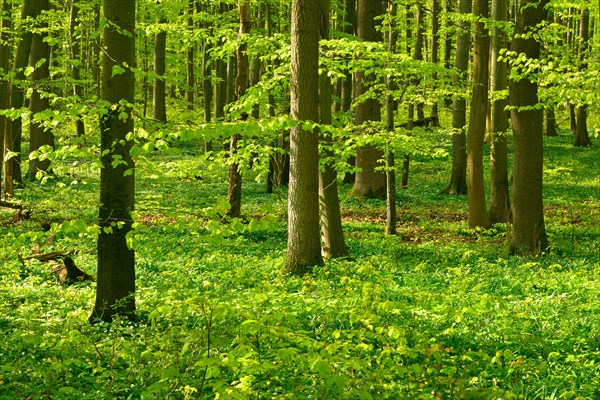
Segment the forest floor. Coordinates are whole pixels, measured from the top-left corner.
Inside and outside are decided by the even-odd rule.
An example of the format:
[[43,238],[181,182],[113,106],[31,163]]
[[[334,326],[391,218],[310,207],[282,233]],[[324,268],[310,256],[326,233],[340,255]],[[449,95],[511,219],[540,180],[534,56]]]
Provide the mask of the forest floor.
[[264,183],[245,177],[242,210],[248,221],[219,222],[225,208],[227,172],[222,168],[209,168],[199,152],[200,144],[186,143],[177,152],[152,154],[153,164],[138,163],[135,237],[138,321],[91,325],[87,324],[95,294],[93,281],[63,288],[51,275],[47,264],[33,260],[22,264],[17,257],[39,251],[77,251],[73,258],[79,267],[95,276],[98,194],[97,165],[67,160],[60,175],[43,182],[34,182],[17,191],[15,199],[33,211],[30,219],[19,218],[14,210],[0,209],[0,399],[224,398],[313,399],[600,399],[600,147],[574,148],[569,133],[546,139],[544,190],[546,227],[553,250],[539,258],[508,256],[509,226],[499,225],[488,231],[471,232],[466,229],[466,197],[439,195],[449,180],[449,159],[413,158],[409,187],[398,192],[398,236],[384,236],[385,202],[377,200],[359,201],[349,196],[350,186],[341,184],[341,203],[349,257],[328,261],[307,277],[291,277],[283,272],[286,247],[286,190],[276,188],[273,194],[265,194]]

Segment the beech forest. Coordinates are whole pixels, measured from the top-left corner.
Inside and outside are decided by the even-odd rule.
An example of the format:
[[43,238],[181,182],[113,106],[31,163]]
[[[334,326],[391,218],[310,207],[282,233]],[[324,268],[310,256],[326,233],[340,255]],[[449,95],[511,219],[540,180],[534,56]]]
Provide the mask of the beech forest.
[[0,400],[117,399],[262,399],[595,400],[600,394],[600,2],[572,0],[0,0]]

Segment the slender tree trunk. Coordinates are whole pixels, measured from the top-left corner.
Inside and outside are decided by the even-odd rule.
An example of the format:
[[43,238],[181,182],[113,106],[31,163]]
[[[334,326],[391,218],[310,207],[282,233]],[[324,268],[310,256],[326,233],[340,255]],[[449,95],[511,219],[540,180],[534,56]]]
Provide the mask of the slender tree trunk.
[[[293,127],[290,136],[290,177],[288,203],[288,249],[285,269],[292,274],[303,274],[309,272],[313,266],[322,264],[321,247],[319,231],[319,177],[318,134],[315,130],[307,131],[300,125]],[[319,55],[318,49],[319,41],[319,25],[314,22],[319,21],[319,7],[315,7],[314,0],[292,0],[291,55],[291,119],[298,121],[319,121],[318,67]]]
[[[385,173],[374,170],[380,166],[379,160],[383,158],[383,152],[372,145],[366,145],[356,149],[356,167],[360,169],[356,174],[353,190],[355,196],[369,198],[385,198]],[[381,3],[377,1],[367,0],[358,0],[357,23],[357,37],[366,41],[380,41],[380,36],[377,32],[377,23],[376,18],[382,14]],[[380,102],[375,99],[368,99],[355,106],[355,123],[359,126],[369,121],[381,121]],[[367,75],[359,70],[355,75],[355,84],[354,89],[355,97],[361,96],[368,91],[375,78],[371,75]]]
[[[386,144],[386,149],[385,153],[386,159],[386,227],[385,232],[389,235],[395,235],[397,231],[396,229],[397,221],[396,192],[396,185],[395,162],[394,153],[389,144],[389,139]],[[395,128],[394,119],[394,113],[396,106],[392,93],[396,88],[389,75],[387,78],[387,92],[385,105],[386,109],[386,128],[389,133],[393,132]],[[391,53],[395,51],[396,41],[396,33],[394,24],[390,22],[389,26],[388,41],[388,51]],[[396,16],[397,8],[397,4],[392,2],[389,8],[390,21]]]
[[[47,34],[46,30],[49,25],[40,18],[41,14],[49,9],[49,0],[35,0],[35,12],[37,20],[36,27],[40,29],[33,34],[30,59],[30,66],[34,69],[31,75],[32,89],[30,101],[30,109],[33,114],[40,113],[49,109],[49,97],[42,93],[50,90],[47,85],[50,77],[49,69],[50,49],[48,42],[44,40]],[[52,131],[44,127],[42,123],[32,121],[30,124],[30,152],[34,152],[47,145],[53,146],[53,138]],[[48,172],[50,169],[50,160],[47,158],[42,160],[38,157],[29,159],[29,167],[27,177],[31,180],[35,179],[38,171]]]
[[[490,129],[491,149],[490,172],[490,223],[510,222],[510,204],[508,170],[508,117],[506,111],[507,99],[497,99],[492,102],[490,109],[491,119]],[[506,34],[502,28],[495,26],[492,31],[491,54],[491,92],[495,93],[507,90],[507,67],[505,61],[498,61],[498,57],[502,49],[506,48],[507,42]],[[503,22],[508,20],[508,0],[493,0],[492,18],[496,21]]]
[[[211,122],[211,116],[213,92],[212,77],[212,65],[209,55],[210,45],[207,39],[205,40],[203,45],[202,54],[202,77],[203,111],[204,120],[207,124]],[[212,141],[205,141],[205,152],[209,152],[212,151]]]
[[[516,253],[539,253],[545,251],[549,246],[544,222],[542,186],[543,166],[543,149],[542,110],[534,107],[538,105],[537,82],[524,77],[518,80],[509,80],[509,99],[514,140],[513,189],[513,229],[511,243],[512,251]],[[524,55],[535,63],[540,56],[540,44],[535,38],[538,24],[545,20],[547,0],[542,0],[533,7],[530,1],[520,0],[518,4],[518,11],[514,37],[511,44],[511,51]],[[517,76],[524,75],[520,65],[510,65],[519,70]]]
[[[353,96],[353,74],[349,71],[347,71],[344,78],[341,83],[341,103],[340,107],[342,112],[350,112]],[[356,0],[344,0],[345,7],[344,24],[343,30],[346,34],[355,35],[356,25]],[[348,172],[344,174],[343,183],[354,183],[355,179],[355,172]],[[349,165],[354,166],[356,162],[356,156],[350,156],[347,161]]]
[[[78,18],[79,12],[79,0],[72,0],[70,14],[70,30],[69,28],[71,66],[73,81],[73,94],[77,97],[78,101],[81,101],[83,94],[83,88],[81,84],[80,63],[81,63],[80,54],[80,47],[78,38],[76,36],[76,31],[79,26],[79,22]],[[82,138],[85,134],[85,126],[83,120],[79,117],[75,120],[77,136]]]
[[[127,139],[127,134],[133,131],[132,110],[117,107],[101,117],[101,137],[102,165],[100,181],[100,194],[98,250],[98,265],[96,298],[90,321],[100,320],[109,322],[117,315],[133,319],[135,308],[135,281],[134,250],[127,245],[127,237],[132,229],[131,213],[134,207],[134,162],[130,154],[132,141]],[[135,76],[129,66],[133,66],[135,62],[135,0],[104,0],[104,16],[108,22],[104,29],[104,46],[102,84],[102,99],[114,105],[124,101],[134,103]],[[124,73],[113,76],[112,71],[117,64],[125,69]],[[115,156],[122,161],[118,166],[112,166]],[[122,116],[123,111],[127,117]]]
[[[269,157],[269,167],[266,185],[266,193],[273,193],[273,186],[277,184],[275,176],[276,172],[277,154],[273,153]],[[273,23],[270,3],[266,3],[265,5],[267,37],[272,38]],[[269,92],[268,99],[269,105],[268,109],[270,118],[275,116],[275,98],[273,94]],[[275,139],[271,144],[272,148],[274,148],[278,145]]]
[[[443,192],[453,195],[463,195],[467,194],[466,172],[466,136],[465,132],[466,118],[466,100],[463,98],[457,98],[453,100],[452,111],[452,125],[453,129],[452,142],[452,169],[450,182],[448,188]],[[460,87],[465,85],[469,61],[470,35],[470,22],[461,19],[458,25],[458,32],[456,49],[455,66],[457,73],[454,79],[455,86]],[[459,11],[462,16],[466,16],[471,13],[471,0],[460,0],[459,5]]]
[[[431,60],[432,64],[437,64],[439,61],[439,47],[440,9],[440,0],[432,0],[431,16],[432,20],[431,31]],[[439,114],[437,100],[434,100],[431,110],[431,116],[433,119],[432,125],[439,127],[440,125],[439,118]]]
[[[0,111],[8,109],[10,105],[9,88],[9,81],[3,76],[9,72],[10,59],[9,55],[10,51],[9,33],[12,29],[12,3],[8,3],[8,0],[3,0],[0,4],[0,75],[3,79],[0,79]],[[12,178],[7,173],[10,168],[8,165],[3,175],[4,158],[10,147],[10,136],[8,118],[0,115],[0,152],[0,177],[4,178],[0,183],[0,198],[2,193],[2,183],[4,183],[4,190],[7,196],[12,196]],[[7,142],[9,146],[6,146]]]
[[[589,9],[585,8],[581,12],[579,38],[580,36],[579,52],[578,56],[579,62],[579,71],[584,71],[587,67],[589,32],[590,18]],[[576,136],[574,146],[587,147],[592,145],[587,128],[587,104],[582,104],[577,107],[576,112],[577,119],[576,128]]]
[[166,48],[167,32],[163,29],[165,22],[167,21],[161,18],[156,22],[161,26],[160,31],[155,34],[154,47],[154,74],[156,75],[153,81],[153,118],[164,123],[167,123],[166,104],[166,84],[165,80],[166,66]]
[[[322,247],[323,256],[327,258],[331,258],[343,256],[347,254],[347,250],[343,233],[341,216],[337,183],[337,173],[332,163],[326,162],[319,172],[319,194]],[[329,78],[325,72],[320,75],[320,91],[319,96],[321,100],[319,104],[320,118],[320,123],[326,125],[332,125],[332,86]],[[330,0],[320,0],[320,25],[321,39],[329,40],[329,22]],[[334,157],[333,151],[325,150],[325,158],[330,159]]]
[[[424,56],[423,52],[425,31],[424,28],[424,20],[423,16],[424,12],[422,1],[423,0],[419,0],[415,2],[416,9],[415,10],[415,46],[413,50],[413,58],[420,61],[424,60]],[[423,103],[417,103],[416,106],[417,119],[421,120],[425,118],[424,109]]]
[[[483,160],[483,151],[486,123],[488,101],[489,53],[489,41],[488,30],[480,19],[475,25],[475,32],[473,66],[473,88],[469,123],[467,135],[467,175],[468,197],[468,226],[470,230],[479,227],[488,228],[490,224],[489,216],[486,209],[486,201],[484,187]],[[474,13],[476,17],[485,19],[489,17],[488,0],[474,0]]]
[[[228,195],[228,199],[230,206],[228,213],[229,217],[238,218],[241,216],[242,178],[239,168],[238,162],[232,162],[229,166]],[[238,61],[235,88],[236,94],[238,98],[244,95],[249,85],[249,61],[247,53],[247,43],[242,43],[237,50],[237,59]],[[249,0],[239,0],[238,5],[238,9],[240,21],[238,37],[239,38],[250,33],[251,25]],[[242,135],[235,133],[231,139],[230,148],[231,158],[234,159],[238,148],[238,142]],[[246,115],[243,119],[247,118]]]
[[[401,183],[400,187],[405,190],[408,186],[410,166],[410,153],[405,153],[403,157],[402,174],[401,179]],[[415,109],[414,103],[409,103],[407,111],[407,126],[406,128],[408,132],[407,134],[409,135],[413,128],[413,125]]]
[[[195,104],[195,70],[194,72],[195,64],[195,59],[194,42],[190,40],[189,46],[186,52],[186,95],[187,109],[191,111],[194,110]],[[187,29],[189,34],[193,36],[194,28],[194,0],[188,0],[187,9]]]

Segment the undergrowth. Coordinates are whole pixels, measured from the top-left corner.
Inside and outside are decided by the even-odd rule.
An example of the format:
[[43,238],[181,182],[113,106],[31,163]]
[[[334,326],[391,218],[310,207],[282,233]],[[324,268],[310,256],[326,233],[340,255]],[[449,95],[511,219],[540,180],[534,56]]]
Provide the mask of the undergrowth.
[[17,199],[33,211],[32,219],[22,220],[7,210],[0,211],[0,262],[0,399],[226,398],[313,399],[600,399],[600,242],[599,149],[573,149],[570,136],[563,134],[556,138],[546,138],[545,215],[552,251],[539,258],[509,257],[506,250],[511,228],[499,224],[485,233],[466,231],[466,198],[438,195],[447,182],[449,163],[415,157],[409,188],[398,193],[399,215],[398,236],[384,236],[385,202],[377,201],[360,202],[350,197],[350,186],[341,186],[342,211],[350,256],[330,261],[302,279],[284,274],[287,227],[285,189],[267,195],[262,184],[248,177],[244,183],[243,211],[247,219],[223,224],[219,217],[226,208],[226,170],[208,168],[192,143],[185,144],[183,152],[151,156],[163,173],[153,176],[149,166],[138,167],[136,224],[137,320],[90,326],[87,321],[94,298],[94,282],[62,287],[50,276],[48,266],[35,260],[20,264],[17,254],[28,255],[33,251],[75,250],[74,260],[83,269],[94,274],[97,200],[97,168],[85,163],[43,183],[31,183],[17,192]]

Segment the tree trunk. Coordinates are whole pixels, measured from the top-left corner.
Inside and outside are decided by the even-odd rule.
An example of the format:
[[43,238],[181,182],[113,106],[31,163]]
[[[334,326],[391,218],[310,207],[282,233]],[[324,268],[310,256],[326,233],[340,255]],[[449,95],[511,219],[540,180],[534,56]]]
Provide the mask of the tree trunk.
[[[484,186],[483,161],[483,152],[486,124],[488,97],[489,39],[488,30],[480,19],[475,25],[475,32],[473,66],[473,86],[469,125],[467,135],[467,175],[468,197],[468,226],[470,230],[478,227],[487,228],[491,225],[486,208],[486,202]],[[488,0],[474,0],[474,13],[476,17],[485,19],[489,17]]]
[[[128,246],[127,237],[132,229],[131,213],[134,207],[134,163],[130,153],[132,142],[126,137],[134,129],[131,109],[120,106],[103,115],[101,121],[101,136],[102,166],[100,180],[100,193],[98,255],[97,287],[95,305],[90,317],[90,321],[100,320],[109,322],[117,315],[133,319],[135,308],[135,281],[134,250]],[[130,67],[135,65],[135,0],[104,0],[104,16],[108,21],[104,29],[104,46],[102,84],[102,99],[114,105],[123,101],[134,103],[135,76]],[[124,73],[113,76],[112,71],[116,64],[125,69]],[[119,164],[114,166],[114,160],[120,160]]]
[[[431,31],[431,63],[436,65],[439,61],[439,45],[440,11],[440,0],[432,0],[431,16],[432,20]],[[438,127],[440,126],[437,99],[435,99],[431,109],[431,116],[433,119],[432,125]],[[433,79],[437,79],[436,75]]]
[[[467,194],[466,172],[466,136],[465,132],[466,118],[466,100],[463,98],[457,98],[453,100],[452,111],[452,125],[453,129],[452,142],[452,169],[450,182],[448,188],[443,192],[453,195],[463,195]],[[465,85],[469,61],[470,35],[470,22],[461,20],[458,25],[458,31],[455,62],[455,67],[458,72],[454,79],[455,86],[460,87]],[[471,13],[471,0],[460,0],[459,5],[459,12],[463,17]]]
[[[238,218],[241,216],[242,178],[239,168],[238,162],[232,162],[229,166],[228,195],[228,199],[230,206],[228,213],[229,217]],[[235,91],[238,98],[244,95],[249,85],[249,61],[247,51],[247,43],[241,43],[237,49],[237,72],[235,84]],[[250,8],[249,0],[239,0],[238,5],[239,18],[240,20],[238,38],[242,38],[242,36],[249,34],[251,29]],[[234,159],[238,146],[238,142],[241,138],[241,134],[234,134],[230,143],[230,148],[231,158]],[[246,115],[243,119],[247,118]]]
[[[508,170],[508,117],[505,109],[507,105],[507,99],[497,99],[492,102],[490,109],[491,119],[490,130],[491,148],[490,171],[490,223],[510,222],[510,204]],[[501,50],[506,48],[507,42],[506,34],[502,27],[495,26],[492,31],[491,54],[491,91],[494,93],[507,90],[507,67],[505,61],[497,61]],[[493,0],[492,20],[503,22],[508,20],[508,0]]]
[[[587,67],[589,32],[589,26],[590,22],[589,9],[585,8],[581,12],[579,37],[580,37],[578,60],[579,58],[579,71],[584,71]],[[576,128],[576,136],[574,146],[583,147],[587,147],[592,145],[591,139],[590,139],[587,127],[587,104],[582,104],[577,107],[576,112],[577,119]]]
[[162,18],[157,21],[161,30],[155,34],[154,47],[154,74],[156,75],[153,80],[153,118],[163,123],[167,123],[166,106],[166,84],[165,80],[166,66],[166,46],[167,32],[163,28],[166,21]]
[[[211,123],[212,100],[213,96],[212,73],[212,64],[208,54],[210,47],[208,40],[205,40],[203,44],[202,53],[202,84],[203,106],[203,114],[205,123]],[[212,151],[212,141],[205,141],[205,152],[209,152]]]
[[[321,248],[319,230],[319,174],[318,135],[316,131],[303,129],[301,125],[293,127],[290,136],[290,177],[288,203],[288,249],[285,269],[292,274],[303,274],[309,272],[313,266],[322,264]],[[292,0],[291,31],[291,119],[298,121],[318,121],[319,117],[318,69],[319,55],[318,49],[319,41],[319,25],[314,21],[319,21],[319,7],[315,7],[314,0]]]
[[[24,72],[25,68],[28,64],[33,36],[32,32],[28,30],[24,30],[21,34],[18,43],[13,63],[13,69],[14,76],[11,81],[10,90],[10,102],[11,108],[19,109],[24,106],[24,94],[25,88],[20,86],[20,82],[24,82],[26,79]],[[22,120],[19,116],[16,120],[9,121],[10,129],[10,137],[6,136],[5,141],[10,139],[11,149],[16,155],[12,159],[12,171],[13,183],[16,185],[23,183],[21,167]],[[35,18],[35,9],[33,0],[24,0],[21,16],[21,21],[29,18]]]
[[[3,76],[0,80],[0,112],[10,108],[9,85],[9,81],[4,78],[4,74],[9,73],[9,55],[11,46],[8,35],[12,28],[12,4],[5,0],[0,3],[0,76]],[[2,174],[4,165],[3,161],[10,145],[10,140],[4,140],[10,137],[8,118],[0,115],[0,151],[0,177],[5,177],[0,182],[0,198],[2,194],[2,183],[4,183],[4,190],[8,197],[12,196],[12,192],[7,191],[9,184],[12,189],[12,177],[8,177],[7,173],[10,167],[7,166],[6,171]],[[5,146],[8,141],[9,147]],[[7,164],[11,164],[9,161]]]
[[[341,82],[341,98],[340,111],[345,112],[350,112],[353,96],[352,89],[353,91],[353,75],[350,71],[346,71],[345,77]],[[343,31],[349,35],[354,35],[356,26],[356,0],[344,0],[345,7],[344,26]],[[355,172],[348,172],[344,174],[343,182],[348,184],[352,183],[353,184],[355,180]],[[356,162],[356,158],[352,156],[346,161],[349,165],[354,166]]]
[[[357,148],[356,153],[356,167],[360,169],[356,174],[353,190],[353,194],[362,198],[385,198],[385,173],[374,170],[380,166],[379,160],[383,158],[383,152],[371,144]],[[365,41],[376,41],[381,40],[377,31],[377,24],[376,17],[382,15],[381,2],[370,0],[358,0],[357,23],[357,37]],[[355,123],[359,126],[369,121],[381,121],[380,102],[376,99],[367,99],[355,107]],[[369,87],[374,81],[374,77],[358,70],[355,74],[355,81],[354,92],[355,98],[360,96],[367,92]]]
[[[41,28],[43,31],[37,31],[33,34],[30,59],[30,66],[34,69],[31,75],[32,89],[30,101],[30,109],[33,115],[49,109],[49,98],[42,92],[47,92],[49,89],[47,85],[50,78],[49,68],[50,52],[50,47],[44,39],[46,35],[45,29],[48,25],[40,15],[49,9],[49,0],[35,0],[36,27]],[[53,138],[52,131],[44,127],[42,123],[32,121],[30,124],[30,152],[34,152],[47,145],[53,146]],[[29,167],[27,177],[31,180],[35,179],[38,171],[48,172],[50,169],[50,160],[47,158],[42,160],[38,157],[29,159]]]
[[[543,162],[542,110],[533,107],[538,105],[537,82],[524,77],[521,80],[509,80],[509,99],[514,138],[513,191],[513,229],[511,243],[512,253],[539,253],[547,250],[549,244],[546,234],[544,221],[542,188]],[[545,20],[547,0],[542,0],[535,5],[525,0],[519,0],[515,33],[510,50],[524,55],[535,63],[539,57],[540,45],[535,38],[538,24]],[[522,65],[510,65],[519,70],[518,76],[523,74]]]
[[555,110],[553,105],[549,105],[545,110],[545,114],[544,135],[552,137],[558,135],[558,128],[555,114]]
[[[424,12],[422,0],[420,0],[415,2],[416,9],[415,10],[415,46],[413,50],[413,59],[423,61],[424,59],[423,51],[425,31],[424,26],[424,20],[423,16]],[[423,103],[418,102],[415,106],[418,120],[421,120],[425,118],[424,111],[424,107]]]
[[[195,73],[194,69],[195,65],[195,59],[194,42],[190,40],[189,46],[186,52],[186,95],[187,109],[191,111],[194,110],[195,104]],[[187,29],[189,34],[193,35],[194,27],[194,0],[188,0],[187,9]]]
[[[389,235],[395,235],[397,232],[396,228],[397,222],[396,191],[395,159],[393,150],[389,146],[389,140],[387,141],[385,154],[386,158],[386,227],[385,232]],[[386,125],[387,132],[393,132],[395,128],[394,121],[394,113],[396,106],[392,93],[396,87],[388,75],[387,80],[387,92],[385,105]],[[393,22],[390,22],[388,37],[388,51],[391,53],[395,51],[396,41],[397,36]],[[395,3],[391,3],[389,10],[390,21],[396,16],[397,6]]]
[[[76,36],[76,31],[79,26],[79,22],[78,18],[79,12],[79,0],[72,0],[70,14],[70,26],[69,30],[70,48],[71,67],[73,80],[73,85],[72,89],[75,97],[76,95],[77,101],[81,101],[83,94],[83,88],[81,84],[80,63],[81,63],[80,56],[80,48],[79,41]],[[82,138],[85,134],[85,128],[84,123],[80,116],[75,120],[77,136]]]
[[[326,258],[331,258],[343,256],[347,254],[347,249],[344,238],[341,216],[337,183],[337,173],[332,163],[326,162],[319,172],[319,194],[321,230],[321,235],[323,247],[322,252]],[[322,73],[319,78],[320,80],[320,91],[319,95],[321,102],[319,103],[320,113],[320,123],[326,125],[332,125],[332,89],[331,82],[326,73]],[[321,38],[325,40],[329,40],[329,22],[330,0],[320,0],[320,26]],[[326,150],[324,155],[327,160],[333,158],[335,154],[330,150]]]

